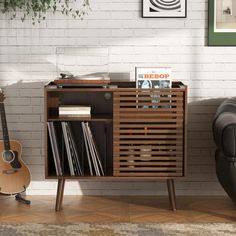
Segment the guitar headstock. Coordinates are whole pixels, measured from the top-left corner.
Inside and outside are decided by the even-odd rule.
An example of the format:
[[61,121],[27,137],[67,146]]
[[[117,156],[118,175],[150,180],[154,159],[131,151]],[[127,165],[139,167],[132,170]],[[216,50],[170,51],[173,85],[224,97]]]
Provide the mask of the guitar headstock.
[[0,103],[3,103],[5,99],[6,98],[4,93],[2,89],[0,87]]

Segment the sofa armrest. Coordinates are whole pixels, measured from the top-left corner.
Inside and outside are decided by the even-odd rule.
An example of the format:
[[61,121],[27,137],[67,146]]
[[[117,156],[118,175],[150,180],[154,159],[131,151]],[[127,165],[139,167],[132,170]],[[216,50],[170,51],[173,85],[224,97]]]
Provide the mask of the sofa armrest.
[[219,106],[216,112],[212,127],[213,131],[214,140],[218,148],[223,152],[225,156],[232,157],[236,157],[236,97],[232,97],[234,98],[227,99]]

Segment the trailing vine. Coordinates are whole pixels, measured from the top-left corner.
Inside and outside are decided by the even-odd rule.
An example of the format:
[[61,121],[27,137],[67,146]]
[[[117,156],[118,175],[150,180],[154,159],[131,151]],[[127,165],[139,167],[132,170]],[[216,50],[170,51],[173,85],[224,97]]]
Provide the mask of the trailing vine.
[[78,9],[73,9],[73,4],[79,0],[4,0],[0,0],[0,8],[1,12],[5,14],[9,14],[11,20],[15,19],[18,15],[18,13],[20,17],[22,21],[22,22],[28,17],[32,18],[32,22],[34,25],[37,21],[39,24],[42,20],[46,19],[46,13],[50,11],[54,13],[58,11],[65,15],[71,16],[75,18],[83,19],[86,14],[87,14],[89,9],[90,9],[89,4],[89,0],[80,0],[79,1],[81,1],[81,7]]

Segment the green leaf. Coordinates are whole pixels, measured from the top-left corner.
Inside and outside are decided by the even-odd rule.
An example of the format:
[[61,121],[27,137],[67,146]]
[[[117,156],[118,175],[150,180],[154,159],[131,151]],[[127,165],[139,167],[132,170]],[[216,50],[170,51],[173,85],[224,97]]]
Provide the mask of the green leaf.
[[[41,21],[46,19],[46,15],[48,11],[52,10],[54,13],[58,10],[63,14],[76,18],[83,19],[83,15],[87,14],[90,9],[89,4],[89,0],[79,0],[83,2],[81,8],[79,9],[75,9],[71,7],[72,2],[71,4],[70,0],[0,0],[0,10],[3,14],[7,14],[9,15],[11,20],[15,19],[18,14],[22,22],[28,17],[32,19],[32,24],[35,25],[35,21],[36,22],[40,23]],[[78,0],[74,0],[75,3]]]

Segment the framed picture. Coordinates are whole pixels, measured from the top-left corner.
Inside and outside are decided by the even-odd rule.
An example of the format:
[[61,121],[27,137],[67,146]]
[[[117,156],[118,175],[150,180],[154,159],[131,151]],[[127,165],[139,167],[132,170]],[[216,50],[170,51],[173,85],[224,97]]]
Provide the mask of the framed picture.
[[171,68],[167,67],[162,68],[154,67],[136,67],[136,74],[135,72],[136,80],[136,87],[139,88],[171,88],[172,84],[171,75]]
[[143,0],[142,4],[143,14],[143,18],[186,18],[187,13],[187,0]]
[[236,1],[234,0],[209,0],[208,19],[208,45],[211,46],[236,46]]

